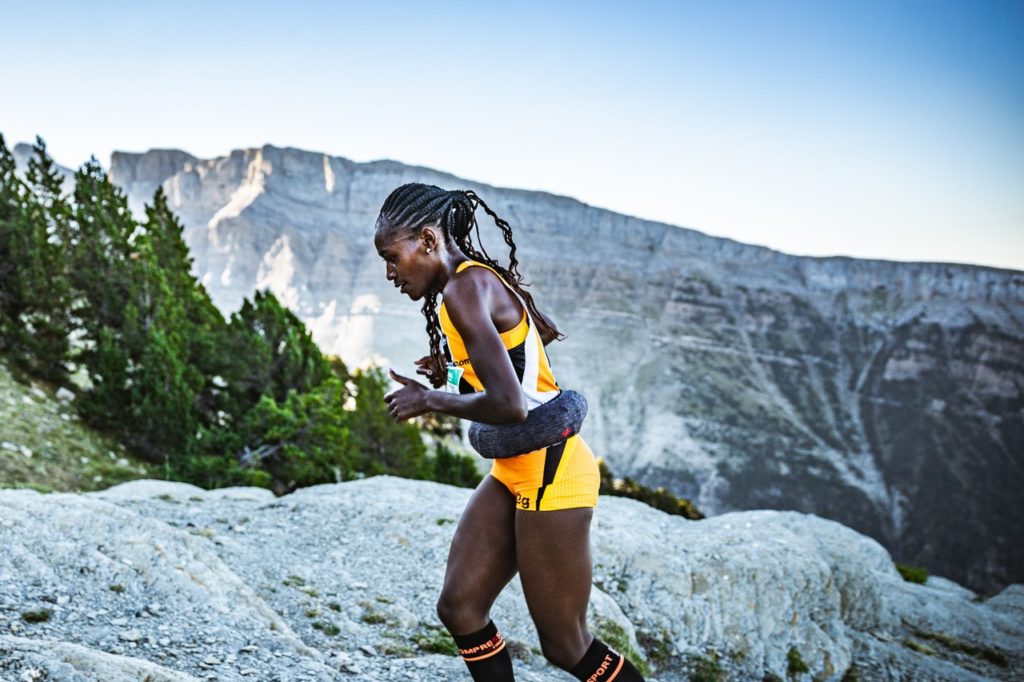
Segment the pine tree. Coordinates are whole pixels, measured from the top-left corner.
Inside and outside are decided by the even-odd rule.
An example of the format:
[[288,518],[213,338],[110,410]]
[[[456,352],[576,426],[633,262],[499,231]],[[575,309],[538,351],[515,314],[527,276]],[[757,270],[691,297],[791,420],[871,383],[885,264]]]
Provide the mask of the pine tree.
[[239,429],[244,445],[239,458],[246,466],[261,468],[272,475],[272,489],[278,494],[284,494],[297,488],[316,484],[349,480],[357,473],[357,457],[352,444],[348,427],[349,413],[343,408],[349,396],[343,381],[333,375],[307,392],[290,391],[286,401],[278,403],[267,393],[247,415]]
[[33,156],[29,161],[26,179],[31,192],[28,217],[32,235],[30,251],[26,260],[24,285],[31,309],[22,317],[30,335],[26,342],[27,350],[32,359],[31,370],[35,375],[62,385],[69,381],[65,361],[69,354],[69,335],[72,329],[70,309],[72,294],[68,277],[64,241],[67,237],[72,217],[72,210],[63,191],[63,180],[41,137],[37,137]]
[[194,446],[197,427],[193,405],[195,393],[190,368],[180,358],[180,340],[172,333],[167,333],[161,324],[153,324],[146,332],[146,343],[138,368],[130,384],[130,410],[127,416],[126,439],[129,445],[148,460],[154,462],[186,459]]
[[26,189],[16,173],[15,160],[2,135],[0,135],[0,352],[10,356],[19,346],[20,313],[23,307],[19,270],[20,265],[17,241],[24,231],[27,220],[25,205]]
[[99,332],[94,348],[90,349],[88,369],[92,388],[82,393],[76,402],[78,410],[84,420],[96,428],[114,433],[121,430],[123,426],[123,414],[128,408],[127,384],[129,369],[129,361],[113,329],[105,326]]
[[432,464],[431,480],[463,487],[475,487],[481,480],[481,476],[478,472],[473,458],[456,454],[442,443],[437,443]]
[[391,417],[383,399],[388,387],[388,380],[378,367],[354,374],[351,381],[355,386],[355,416],[350,421],[350,430],[354,444],[362,459],[356,467],[361,471],[372,474],[386,473],[414,478],[424,477],[429,471],[429,464],[426,458],[426,450],[416,426],[410,422],[396,423]]
[[258,402],[264,393],[268,393],[278,402],[283,402],[290,390],[304,392],[317,385],[331,373],[331,368],[302,322],[290,311],[281,305],[271,291],[257,291],[252,302],[246,299],[238,312],[232,315],[230,323],[232,340],[230,378],[234,413],[241,415]]
[[124,429],[128,428],[120,416],[129,410],[131,397],[128,383],[136,371],[148,339],[147,328],[154,314],[153,291],[159,287],[159,275],[145,271],[151,263],[137,264],[140,254],[133,249],[132,242],[139,227],[129,211],[126,197],[109,179],[94,156],[75,173],[74,218],[68,228],[68,274],[76,300],[71,312],[81,329],[81,348],[72,359],[88,368],[93,387],[81,400],[82,415],[94,425]]
[[227,351],[229,330],[227,322],[211,300],[205,288],[191,273],[193,260],[183,238],[184,227],[169,207],[162,188],[157,188],[151,205],[147,206],[145,230],[156,262],[163,271],[170,298],[181,303],[184,317],[179,321],[185,341],[182,358],[185,363],[196,370],[201,377],[202,386],[198,388],[195,405],[200,422],[208,426],[219,424],[219,415],[231,409],[223,390],[227,381],[225,377],[231,364],[231,359]]
[[47,225],[47,234],[50,241],[64,246],[68,241],[73,212],[63,187],[64,180],[53,159],[49,156],[44,140],[38,136],[33,148],[34,154],[29,160],[26,175],[27,184],[31,187],[39,207],[45,214],[45,221]]
[[174,288],[181,280],[180,263],[171,262],[165,269],[156,251],[163,243],[150,229],[140,228],[128,235],[129,258],[125,265],[127,280],[127,300],[121,333],[122,347],[127,359],[124,404],[126,409],[122,425],[125,441],[138,453],[154,463],[187,458],[195,446],[196,421],[195,398],[204,381],[202,373],[188,363],[188,348],[194,330],[188,318],[188,292],[179,295]]
[[9,357],[13,369],[24,378],[30,375],[65,384],[68,374],[63,360],[67,352],[69,290],[65,272],[63,252],[56,233],[58,223],[63,223],[68,215],[67,205],[61,193],[59,176],[41,138],[37,138],[34,158],[29,162],[28,185],[15,176],[14,160],[0,136],[0,204],[0,280],[3,284],[0,302],[2,313],[0,349]]
[[125,196],[109,179],[94,156],[75,173],[74,218],[68,233],[69,273],[73,289],[81,296],[81,305],[74,311],[81,320],[88,338],[95,341],[104,327],[120,332],[124,326],[124,314],[129,295],[131,247],[128,239],[136,231],[137,225],[129,210]]

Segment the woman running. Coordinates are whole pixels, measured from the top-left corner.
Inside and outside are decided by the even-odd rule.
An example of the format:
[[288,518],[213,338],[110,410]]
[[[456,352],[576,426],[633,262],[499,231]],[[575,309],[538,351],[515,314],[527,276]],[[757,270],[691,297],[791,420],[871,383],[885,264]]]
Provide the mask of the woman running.
[[[390,376],[403,386],[385,397],[391,416],[399,422],[433,411],[487,424],[506,424],[525,421],[529,410],[557,396],[560,392],[543,346],[562,336],[551,320],[540,313],[531,295],[522,288],[511,228],[472,191],[448,191],[435,186],[415,183],[400,186],[386,198],[376,224],[375,247],[386,263],[387,279],[414,301],[422,299],[431,354],[417,361],[418,370],[437,391],[392,371]],[[517,572],[547,661],[585,682],[632,682],[644,680],[631,663],[588,631],[585,619],[593,576],[589,532],[600,481],[598,466],[588,444],[577,434],[557,444],[518,456],[494,460],[491,472],[476,488],[460,520],[452,542],[437,613],[454,640],[475,682],[502,682],[514,680],[511,656],[489,613],[496,597]],[[507,270],[472,243],[470,232],[477,224],[474,212],[479,205],[494,219],[511,251]],[[438,311],[437,294],[444,296]]]

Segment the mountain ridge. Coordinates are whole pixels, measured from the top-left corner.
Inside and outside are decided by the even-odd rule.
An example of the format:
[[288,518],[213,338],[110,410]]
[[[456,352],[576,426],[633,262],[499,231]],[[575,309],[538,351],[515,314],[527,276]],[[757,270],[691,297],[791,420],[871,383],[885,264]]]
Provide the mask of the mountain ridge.
[[[989,270],[1010,274],[1024,274],[1024,270],[983,264],[950,261],[902,260],[877,257],[864,257],[839,254],[825,255],[795,254],[766,245],[746,242],[730,237],[710,234],[694,227],[654,219],[637,217],[627,213],[589,203],[575,197],[547,190],[529,189],[499,186],[465,178],[455,173],[421,165],[409,164],[393,159],[376,159],[368,161],[355,161],[343,156],[328,154],[290,145],[281,146],[268,143],[260,146],[232,149],[227,155],[212,158],[225,158],[236,154],[273,151],[306,155],[327,156],[363,170],[409,170],[434,174],[441,178],[467,183],[509,194],[517,194],[570,202],[586,208],[603,212],[653,225],[687,231],[708,239],[730,243],[746,248],[764,250],[784,257],[814,260],[846,260],[877,264],[928,265]],[[152,148],[144,152],[113,151],[111,161],[111,168],[132,166],[132,158],[148,158],[154,155],[183,155],[194,161],[202,160],[183,149],[172,148]],[[28,147],[24,142],[17,145]]]

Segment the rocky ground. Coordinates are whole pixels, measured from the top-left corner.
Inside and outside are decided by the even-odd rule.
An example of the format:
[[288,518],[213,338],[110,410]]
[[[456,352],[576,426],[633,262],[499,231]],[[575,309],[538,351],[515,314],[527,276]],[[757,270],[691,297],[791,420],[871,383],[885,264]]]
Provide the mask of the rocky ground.
[[[282,680],[464,680],[469,679],[434,611],[452,532],[471,491],[428,482],[376,477],[359,481],[308,488],[280,498],[255,487],[213,490],[153,480],[127,482],[104,491],[79,494],[0,489],[0,680]],[[1020,679],[1024,672],[1024,588],[1017,584],[984,601],[950,581],[932,577],[923,585],[905,582],[880,544],[835,522],[796,512],[741,511],[695,522],[670,516],[628,499],[601,498],[593,532],[595,579],[590,616],[591,628],[628,651],[649,671],[648,680],[722,679],[937,680]],[[509,640],[520,681],[572,679],[543,660],[517,579],[500,596],[492,615]]]

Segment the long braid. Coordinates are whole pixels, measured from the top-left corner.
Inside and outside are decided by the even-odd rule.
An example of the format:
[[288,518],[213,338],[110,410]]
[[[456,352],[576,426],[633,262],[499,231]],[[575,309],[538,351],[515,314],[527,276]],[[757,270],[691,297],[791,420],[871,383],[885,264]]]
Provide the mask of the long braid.
[[432,290],[426,295],[422,308],[422,312],[427,321],[426,328],[430,344],[430,354],[437,366],[443,369],[446,365],[446,358],[440,349],[442,336],[437,310],[437,296],[439,292]]
[[[540,315],[532,295],[523,288],[530,285],[522,281],[522,276],[518,269],[518,261],[515,256],[516,248],[513,238],[511,226],[486,205],[472,190],[465,193],[476,201],[493,219],[503,234],[505,241],[510,246],[510,264],[508,269],[503,268],[495,262],[487,263],[502,273],[504,277],[525,300],[533,317],[539,326],[546,328],[555,334],[556,339],[560,340],[565,337],[555,328],[551,327],[544,322]],[[472,221],[476,223],[475,214]]]
[[[565,337],[542,318],[531,295],[522,288],[529,284],[522,282],[511,226],[486,205],[475,192],[458,190],[448,191],[435,186],[418,183],[408,183],[395,189],[384,202],[376,226],[377,231],[404,229],[416,234],[427,224],[437,224],[447,239],[451,240],[467,258],[481,262],[491,267],[523,297],[539,330],[552,334],[557,340]],[[506,268],[489,256],[483,246],[475,213],[477,206],[481,206],[494,219],[510,249],[510,266]],[[437,290],[431,290],[426,296],[421,310],[426,320],[426,329],[430,343],[430,354],[439,367],[444,367],[447,360],[441,350],[442,337],[437,310]],[[470,236],[474,227],[477,234],[478,249]]]
[[[505,241],[510,246],[510,265],[508,271],[514,278],[517,283],[522,283],[522,276],[518,271],[518,262],[515,256],[516,250],[516,246],[513,240],[511,227],[506,221],[502,219],[492,210],[474,192],[470,191],[466,193],[493,218],[496,224],[502,231]],[[472,219],[476,222],[475,217]]]

